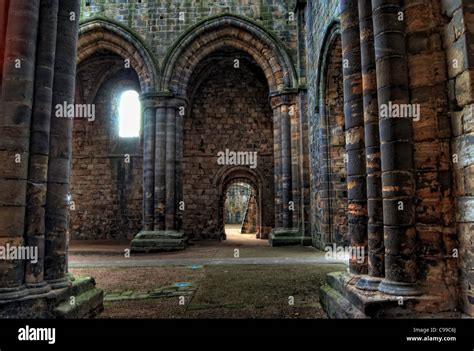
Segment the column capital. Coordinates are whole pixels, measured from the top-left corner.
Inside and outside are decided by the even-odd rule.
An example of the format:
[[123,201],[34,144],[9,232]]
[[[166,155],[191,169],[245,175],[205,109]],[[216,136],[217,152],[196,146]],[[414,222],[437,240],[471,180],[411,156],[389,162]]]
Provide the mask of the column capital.
[[283,105],[291,105],[296,104],[298,95],[298,90],[296,89],[292,89],[290,90],[283,90],[285,91],[275,93],[270,96],[270,102],[272,109],[278,108],[279,107]]
[[184,106],[184,107],[188,106],[188,101],[184,98],[178,97],[171,93],[167,92],[152,92],[146,93],[141,95],[141,101],[145,109],[146,108],[152,108],[150,107],[158,108],[163,107],[178,108]]

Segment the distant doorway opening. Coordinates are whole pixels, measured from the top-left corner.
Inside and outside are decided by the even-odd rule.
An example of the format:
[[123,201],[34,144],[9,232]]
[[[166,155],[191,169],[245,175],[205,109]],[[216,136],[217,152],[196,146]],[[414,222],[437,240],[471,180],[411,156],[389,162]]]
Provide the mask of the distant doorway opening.
[[259,211],[258,206],[257,195],[255,190],[252,185],[243,180],[239,180],[229,185],[225,193],[224,206],[224,220],[226,237],[240,235],[255,238],[258,231],[258,215]]

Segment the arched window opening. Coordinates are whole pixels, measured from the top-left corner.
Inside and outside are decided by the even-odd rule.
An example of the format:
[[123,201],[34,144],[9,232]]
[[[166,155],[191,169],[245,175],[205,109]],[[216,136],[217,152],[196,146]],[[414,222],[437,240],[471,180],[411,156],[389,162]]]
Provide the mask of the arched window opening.
[[141,117],[141,106],[139,98],[139,94],[133,90],[129,90],[124,92],[123,92],[120,98],[119,109],[119,136],[122,138],[135,138],[140,136]]

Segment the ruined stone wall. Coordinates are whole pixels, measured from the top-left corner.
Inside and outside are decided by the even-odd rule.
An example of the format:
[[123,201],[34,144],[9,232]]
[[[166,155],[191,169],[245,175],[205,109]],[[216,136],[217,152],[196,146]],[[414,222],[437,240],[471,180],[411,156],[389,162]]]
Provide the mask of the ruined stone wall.
[[455,215],[453,192],[452,164],[450,143],[451,131],[448,115],[447,77],[446,58],[442,43],[443,19],[439,1],[407,2],[406,12],[408,65],[410,82],[411,103],[420,106],[420,116],[413,119],[414,162],[416,182],[415,204],[416,230],[417,235],[418,279],[430,290],[446,297],[446,308],[452,309],[456,307],[457,265],[457,259],[453,257],[453,251],[457,246],[457,241],[454,223]]
[[[71,239],[131,239],[141,229],[142,215],[142,183],[143,173],[142,150],[140,138],[120,138],[118,134],[118,111],[119,99],[122,92],[131,89],[137,89],[137,79],[133,72],[129,70],[119,72],[104,83],[93,102],[96,110],[95,120],[75,119],[74,123],[73,136],[71,184],[71,192],[73,207],[70,212],[70,227]],[[97,71],[88,66],[88,69],[80,70],[78,76],[80,90],[86,98],[93,87],[97,75]],[[76,98],[76,103],[83,103],[80,98]]]
[[[454,172],[454,191],[456,214],[455,218],[459,249],[459,257],[448,261],[456,261],[460,272],[459,281],[460,302],[464,312],[474,316],[474,176],[474,109],[473,92],[474,38],[474,9],[470,1],[458,0],[454,1],[442,0],[442,12],[445,17],[445,22],[442,29],[443,37],[443,46],[446,50],[449,103],[449,107],[452,130],[451,147],[451,161]],[[446,248],[451,249],[452,245]],[[448,252],[451,256],[453,252]]]
[[[311,232],[313,245],[322,248],[331,241],[330,234],[331,230],[328,225],[330,220],[329,213],[327,169],[328,170],[327,156],[328,152],[327,144],[329,136],[325,121],[323,95],[320,87],[325,85],[327,77],[327,72],[320,70],[325,46],[329,45],[326,36],[334,27],[339,20],[339,1],[331,0],[329,1],[308,1],[305,11],[306,23],[306,40],[307,60],[308,108],[310,169],[311,179]],[[340,132],[333,135],[333,140],[342,137]],[[333,165],[333,169],[344,169],[342,165]],[[336,119],[337,112],[332,116]],[[343,221],[340,225],[344,226]]]
[[223,0],[219,1],[205,0],[189,0],[185,1],[167,0],[129,0],[125,1],[107,0],[92,0],[92,6],[84,6],[86,1],[82,0],[81,18],[86,19],[96,16],[102,16],[119,22],[131,29],[143,38],[157,58],[161,66],[169,49],[189,27],[211,16],[227,13],[243,16],[256,22],[275,34],[291,51],[296,63],[297,53],[297,41],[296,18],[291,15],[295,8],[296,0],[262,0],[258,1],[246,0]]
[[268,87],[260,80],[243,64],[240,69],[233,68],[232,61],[222,61],[203,81],[193,101],[191,116],[184,121],[183,193],[186,208],[183,220],[184,231],[193,238],[219,238],[223,231],[223,220],[219,206],[223,204],[219,190],[222,184],[214,184],[215,177],[225,168],[230,169],[233,165],[219,165],[217,153],[224,150],[257,152],[258,160],[256,171],[260,176],[263,184],[261,191],[263,215],[266,220],[266,226],[271,226],[274,218],[273,199],[273,133],[272,112],[268,99]]
[[326,136],[326,145],[322,145],[320,154],[320,161],[323,165],[319,170],[322,176],[320,187],[318,190],[319,206],[327,211],[324,225],[329,233],[328,243],[346,243],[349,241],[347,225],[347,172],[346,167],[347,163],[345,159],[346,150],[344,110],[344,101],[342,67],[342,52],[340,40],[336,39],[331,48],[325,79],[324,100],[324,109],[321,110],[321,117],[325,120],[320,122],[325,130]]
[[[410,103],[420,107],[419,120],[413,120],[413,146],[415,193],[416,249],[418,280],[424,290],[441,297],[440,310],[453,310],[460,304],[456,297],[460,290],[463,310],[472,315],[472,253],[473,241],[472,190],[472,110],[472,39],[473,7],[461,1],[406,1],[404,15],[409,76]],[[327,81],[332,76],[331,69],[324,70],[330,60],[331,50],[326,51],[328,37],[324,37],[330,24],[337,16],[337,3],[313,1],[308,3],[306,10],[307,19],[308,83],[308,105],[310,128],[311,181],[312,221],[313,243],[320,247],[328,230],[325,226],[324,202],[319,201],[320,190],[325,188],[323,184],[325,143],[330,146],[335,135],[330,127],[325,134],[324,117],[331,106],[331,100],[324,94]],[[336,157],[329,152],[331,162]],[[329,97],[333,96],[330,88]]]

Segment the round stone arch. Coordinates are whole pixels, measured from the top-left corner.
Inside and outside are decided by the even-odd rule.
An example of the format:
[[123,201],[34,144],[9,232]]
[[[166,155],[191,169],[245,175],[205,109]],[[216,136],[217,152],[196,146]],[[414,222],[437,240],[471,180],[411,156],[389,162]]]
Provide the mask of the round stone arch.
[[248,20],[234,15],[227,14],[208,19],[192,27],[178,39],[166,56],[160,87],[162,91],[170,92],[185,99],[188,84],[195,67],[209,55],[225,47],[231,47],[249,54],[258,64],[263,71],[267,79],[271,95],[289,89],[297,88],[297,80],[296,71],[291,59],[284,46],[277,38],[259,25]]
[[228,188],[233,184],[240,182],[248,183],[255,190],[255,194],[257,201],[257,237],[261,237],[263,230],[264,223],[269,220],[263,215],[262,207],[264,200],[262,194],[262,189],[263,183],[261,175],[257,172],[247,167],[239,166],[225,168],[218,173],[214,179],[213,183],[218,190],[220,202],[219,205],[219,217],[222,221],[221,225],[223,234],[225,234],[224,227],[224,208],[225,196]]
[[99,19],[91,19],[81,23],[79,30],[77,61],[78,65],[89,58],[100,50],[105,50],[115,54],[126,60],[130,59],[130,67],[135,70],[138,76],[142,93],[149,93],[155,91],[158,81],[158,75],[159,69],[153,55],[141,38],[137,35],[131,32],[124,26],[111,20]]

